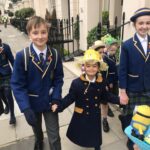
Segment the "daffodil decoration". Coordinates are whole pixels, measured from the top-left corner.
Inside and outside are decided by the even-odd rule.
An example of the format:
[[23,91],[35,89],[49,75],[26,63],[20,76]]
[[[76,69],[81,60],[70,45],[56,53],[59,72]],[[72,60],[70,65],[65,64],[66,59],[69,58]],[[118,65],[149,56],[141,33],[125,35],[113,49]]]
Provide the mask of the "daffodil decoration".
[[106,35],[101,38],[101,42],[102,41],[108,46],[109,46],[114,43],[118,43],[118,40],[114,38],[109,34]]
[[108,67],[107,63],[106,63],[102,60],[100,60],[100,71],[108,71]]

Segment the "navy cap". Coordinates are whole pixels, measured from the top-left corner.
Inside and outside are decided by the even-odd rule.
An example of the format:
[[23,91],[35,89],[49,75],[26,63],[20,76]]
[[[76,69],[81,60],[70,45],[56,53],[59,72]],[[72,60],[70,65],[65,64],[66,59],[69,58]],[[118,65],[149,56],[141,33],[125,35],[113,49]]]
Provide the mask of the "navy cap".
[[145,8],[147,7],[138,9],[130,19],[132,22],[135,22],[137,18],[141,16],[150,15],[150,8]]

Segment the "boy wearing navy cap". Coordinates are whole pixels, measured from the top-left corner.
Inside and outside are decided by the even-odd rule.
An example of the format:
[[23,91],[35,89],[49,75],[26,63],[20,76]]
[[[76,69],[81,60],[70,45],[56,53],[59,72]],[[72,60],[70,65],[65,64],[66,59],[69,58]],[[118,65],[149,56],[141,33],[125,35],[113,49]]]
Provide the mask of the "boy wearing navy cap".
[[[140,105],[144,104],[146,105],[150,105],[150,52],[150,37],[148,33],[150,29],[150,8],[140,8],[142,9],[138,9],[130,19],[133,23],[136,32],[133,37],[123,43],[121,50],[120,60],[119,75],[119,86],[120,90],[119,91],[121,100],[127,103],[128,103],[124,109],[124,114],[127,114],[124,116],[120,116],[121,124],[122,122],[123,129],[129,125],[132,117],[132,115],[135,105]],[[129,150],[133,150],[133,144],[132,142],[128,140],[127,145],[127,146]]]

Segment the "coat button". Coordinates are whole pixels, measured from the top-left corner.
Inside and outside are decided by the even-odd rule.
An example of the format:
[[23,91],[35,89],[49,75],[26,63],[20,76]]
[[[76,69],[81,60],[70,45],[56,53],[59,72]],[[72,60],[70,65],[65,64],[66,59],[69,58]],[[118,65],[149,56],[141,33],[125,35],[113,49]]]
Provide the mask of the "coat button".
[[87,115],[89,115],[89,112],[86,112]]
[[87,108],[90,108],[88,107],[90,106],[86,105]]
[[86,97],[86,101],[89,101],[88,97],[87,99]]
[[85,83],[84,81],[84,85],[87,85],[86,81]]
[[97,91],[100,91],[100,89],[97,89]]
[[98,107],[98,104],[95,104],[95,107]]
[[94,99],[98,99],[97,95],[96,97],[95,95]]

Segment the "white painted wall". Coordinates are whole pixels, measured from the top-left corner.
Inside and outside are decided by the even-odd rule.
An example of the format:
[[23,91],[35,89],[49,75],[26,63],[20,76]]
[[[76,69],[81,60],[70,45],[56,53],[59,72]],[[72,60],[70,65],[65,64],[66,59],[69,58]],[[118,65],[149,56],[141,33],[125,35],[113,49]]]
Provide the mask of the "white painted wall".
[[76,17],[77,15],[78,13],[79,15],[79,0],[70,0],[70,16],[72,17]]
[[31,7],[30,6],[29,0],[23,0],[24,9],[25,8]]
[[58,19],[62,19],[62,5],[61,7],[62,0],[56,0],[56,14]]
[[29,0],[29,6],[32,8],[34,8],[34,0]]
[[80,0],[79,3],[79,10],[80,20],[82,20],[82,22],[80,22],[80,49],[85,50],[87,49],[87,39],[88,31],[89,31],[96,26],[97,26],[98,22],[101,20],[101,16],[102,2],[101,0]]
[[110,25],[114,25],[115,18],[117,15],[118,21],[118,26],[121,25],[122,10],[121,1],[122,0],[110,0],[109,9],[109,15]]
[[56,11],[57,19],[67,19],[68,17],[68,0],[56,0]]
[[47,7],[48,9],[47,0],[37,0],[39,1],[35,0],[34,1],[34,7],[36,14],[37,15],[42,17],[45,18],[46,10]]

